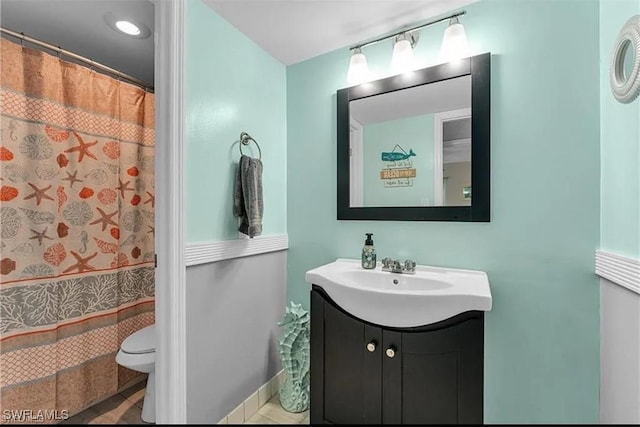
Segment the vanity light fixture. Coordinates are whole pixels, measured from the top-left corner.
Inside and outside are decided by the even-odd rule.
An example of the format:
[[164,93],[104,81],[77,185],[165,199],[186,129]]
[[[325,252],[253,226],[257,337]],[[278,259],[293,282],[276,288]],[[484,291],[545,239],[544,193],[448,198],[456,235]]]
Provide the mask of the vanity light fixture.
[[348,83],[352,85],[356,85],[365,82],[369,79],[369,71],[366,58],[364,54],[362,53],[360,48],[355,48],[352,56],[350,62],[349,69],[347,75],[347,79]]
[[445,31],[440,52],[440,58],[441,62],[447,62],[469,56],[469,49],[467,40],[465,30],[462,24],[460,24],[458,18],[456,17],[450,19],[449,25]]
[[391,38],[395,39],[391,63],[392,74],[400,74],[414,69],[416,65],[414,59],[413,48],[417,43],[418,35],[416,31],[439,22],[449,21],[449,25],[445,31],[440,56],[442,62],[458,59],[469,56],[469,51],[464,28],[457,18],[467,13],[463,10],[418,26],[351,47],[352,54],[347,75],[347,80],[350,85],[355,85],[366,82],[371,79],[365,55],[361,52],[363,48]]
[[416,39],[411,33],[402,33],[395,37],[392,57],[391,62],[391,69],[394,74],[399,74],[404,72],[411,71],[414,67],[414,60],[413,47],[416,43]]

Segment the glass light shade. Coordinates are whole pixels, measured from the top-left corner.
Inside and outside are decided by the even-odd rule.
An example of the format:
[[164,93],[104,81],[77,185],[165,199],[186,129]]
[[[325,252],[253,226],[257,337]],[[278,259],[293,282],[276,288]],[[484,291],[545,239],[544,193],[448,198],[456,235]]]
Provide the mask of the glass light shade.
[[348,83],[352,85],[356,85],[364,82],[369,79],[369,71],[367,61],[365,55],[357,48],[351,58],[349,67],[347,75],[347,79]]
[[469,49],[465,31],[463,25],[459,23],[457,17],[450,20],[450,24],[445,31],[440,52],[440,61],[445,62],[455,60],[469,56]]
[[414,59],[413,50],[411,43],[408,39],[402,39],[397,41],[394,45],[391,63],[391,71],[396,74],[413,70],[414,66]]

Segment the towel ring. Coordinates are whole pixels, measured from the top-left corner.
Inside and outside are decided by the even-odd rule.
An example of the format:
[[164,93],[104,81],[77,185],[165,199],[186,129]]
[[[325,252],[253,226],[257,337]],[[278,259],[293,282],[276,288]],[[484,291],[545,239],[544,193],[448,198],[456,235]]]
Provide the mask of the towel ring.
[[259,153],[259,158],[261,161],[261,149],[257,141],[251,137],[248,133],[244,132],[243,131],[240,135],[240,141],[239,148],[241,155],[245,155],[242,151],[242,145],[248,145],[251,141],[254,142],[258,149]]

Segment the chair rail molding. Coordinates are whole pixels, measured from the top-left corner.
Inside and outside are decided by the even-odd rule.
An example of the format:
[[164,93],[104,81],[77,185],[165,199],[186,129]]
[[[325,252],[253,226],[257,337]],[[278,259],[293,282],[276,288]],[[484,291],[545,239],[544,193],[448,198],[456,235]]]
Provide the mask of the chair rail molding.
[[626,288],[640,295],[640,259],[631,258],[604,250],[597,250],[595,258],[595,273],[602,278],[618,285]]
[[234,240],[228,240],[208,242],[188,243],[185,249],[185,256],[186,266],[192,266],[220,261],[230,259],[243,257],[284,250],[288,249],[288,235],[275,235],[273,236],[262,236],[251,239],[246,238],[242,238]]

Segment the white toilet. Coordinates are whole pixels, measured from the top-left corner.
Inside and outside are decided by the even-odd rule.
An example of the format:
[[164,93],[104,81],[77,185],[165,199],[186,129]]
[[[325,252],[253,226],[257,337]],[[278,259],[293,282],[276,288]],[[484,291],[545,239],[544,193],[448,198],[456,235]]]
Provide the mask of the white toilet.
[[120,365],[130,369],[148,374],[146,389],[141,417],[143,421],[150,423],[155,423],[155,325],[150,325],[132,334],[124,340],[116,357],[116,362]]

